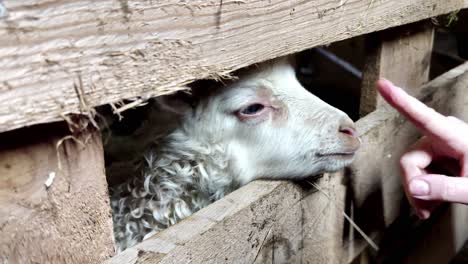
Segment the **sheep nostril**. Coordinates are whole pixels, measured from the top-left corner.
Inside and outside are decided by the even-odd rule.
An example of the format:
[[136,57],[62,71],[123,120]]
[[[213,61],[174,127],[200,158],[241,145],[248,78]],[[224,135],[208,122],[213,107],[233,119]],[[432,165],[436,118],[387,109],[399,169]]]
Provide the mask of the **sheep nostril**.
[[357,133],[355,129],[355,128],[347,126],[345,127],[340,127],[339,132],[345,134],[346,134],[353,137],[357,137]]

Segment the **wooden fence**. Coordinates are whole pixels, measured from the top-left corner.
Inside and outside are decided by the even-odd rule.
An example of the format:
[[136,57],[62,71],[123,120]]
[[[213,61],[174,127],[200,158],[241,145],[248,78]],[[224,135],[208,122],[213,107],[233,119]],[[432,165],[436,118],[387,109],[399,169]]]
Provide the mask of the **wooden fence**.
[[[397,161],[404,149],[418,138],[418,133],[409,123],[385,105],[375,92],[374,83],[378,77],[387,77],[441,112],[468,120],[468,64],[464,64],[427,84],[434,33],[432,28],[420,23],[409,24],[468,7],[468,1],[404,0],[285,1],[231,0],[158,1],[116,0],[0,0],[0,145],[0,259],[5,263],[185,263],[339,263],[364,261],[366,254],[411,263],[442,263],[452,258],[468,237],[468,231],[464,222],[468,217],[468,208],[455,205],[445,208],[432,221],[446,237],[434,239],[439,233],[429,232],[416,236],[398,231],[422,226],[408,214],[399,180]],[[199,79],[227,77],[233,71],[251,64],[380,30],[379,36],[373,35],[373,47],[366,61],[361,92],[361,113],[364,117],[356,123],[364,145],[353,166],[344,172],[324,175],[317,183],[321,191],[288,182],[257,181],[249,184],[148,240],[113,257],[112,225],[105,177],[102,144],[99,132],[91,128],[96,119],[94,107],[113,103],[118,113],[141,103],[148,98],[186,89],[186,84]],[[378,255],[343,217],[343,210],[349,212],[359,226],[377,243],[387,245]],[[412,254],[404,254],[395,245],[405,242]]]

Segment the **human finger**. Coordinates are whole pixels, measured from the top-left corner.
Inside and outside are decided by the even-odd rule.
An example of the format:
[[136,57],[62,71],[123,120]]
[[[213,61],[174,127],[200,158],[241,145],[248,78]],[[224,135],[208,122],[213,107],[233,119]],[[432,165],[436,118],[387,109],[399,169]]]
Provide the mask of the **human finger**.
[[431,163],[433,161],[434,153],[431,147],[431,142],[427,137],[423,137],[416,142],[408,151],[401,156],[400,161],[400,166],[402,170],[404,178],[408,182],[413,178],[422,174],[426,174],[425,168],[427,168]]
[[407,118],[414,124],[421,129],[424,134],[434,136],[445,139],[447,136],[451,135],[446,117],[427,106],[415,98],[406,93],[404,90],[396,86],[388,80],[380,79],[377,84],[379,92],[386,101]]
[[468,141],[465,136],[468,135],[468,124],[456,117],[452,116],[447,116],[447,120],[456,126],[453,133],[455,134],[457,139],[450,143],[448,142],[453,148],[459,150],[460,154],[457,158],[458,158],[461,169],[458,176],[464,177],[468,177]]
[[429,166],[433,159],[434,154],[430,146],[430,143],[427,137],[422,137],[418,142],[413,145],[413,147],[400,158],[400,166],[402,173],[402,183],[407,197],[411,205],[415,210],[419,217],[424,219],[428,218],[433,207],[430,203],[416,199],[412,196],[409,190],[409,184],[413,178],[417,177],[421,175],[427,174],[425,168]]
[[409,192],[412,197],[415,198],[427,201],[441,201],[468,204],[468,178],[460,177],[453,177],[437,174],[428,174],[413,178],[409,183]]

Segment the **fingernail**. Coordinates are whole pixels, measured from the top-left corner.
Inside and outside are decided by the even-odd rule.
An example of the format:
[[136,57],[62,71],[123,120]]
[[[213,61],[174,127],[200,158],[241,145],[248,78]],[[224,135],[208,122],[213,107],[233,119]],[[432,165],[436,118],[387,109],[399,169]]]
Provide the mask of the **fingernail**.
[[412,180],[409,186],[409,192],[414,196],[420,196],[429,195],[430,193],[430,188],[429,184],[425,181],[421,180]]

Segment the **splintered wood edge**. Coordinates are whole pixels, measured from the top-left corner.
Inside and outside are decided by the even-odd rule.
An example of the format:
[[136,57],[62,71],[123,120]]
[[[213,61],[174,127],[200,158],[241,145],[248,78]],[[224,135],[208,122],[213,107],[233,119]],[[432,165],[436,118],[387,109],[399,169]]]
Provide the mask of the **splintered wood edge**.
[[232,71],[256,63],[316,46],[330,43],[368,33],[421,20],[468,7],[468,1],[451,0],[442,2],[437,0],[335,1],[304,1],[294,0],[270,2],[248,0],[244,1],[206,1],[198,0],[181,3],[177,0],[166,1],[162,3],[151,1],[120,1],[120,5],[113,0],[92,1],[84,0],[65,1],[61,0],[6,0],[2,2],[7,12],[0,20],[0,63],[2,70],[0,80],[0,132],[40,123],[45,123],[62,120],[66,114],[77,113],[90,115],[94,107],[129,99],[142,100],[183,89],[187,83],[204,78],[225,78]]

